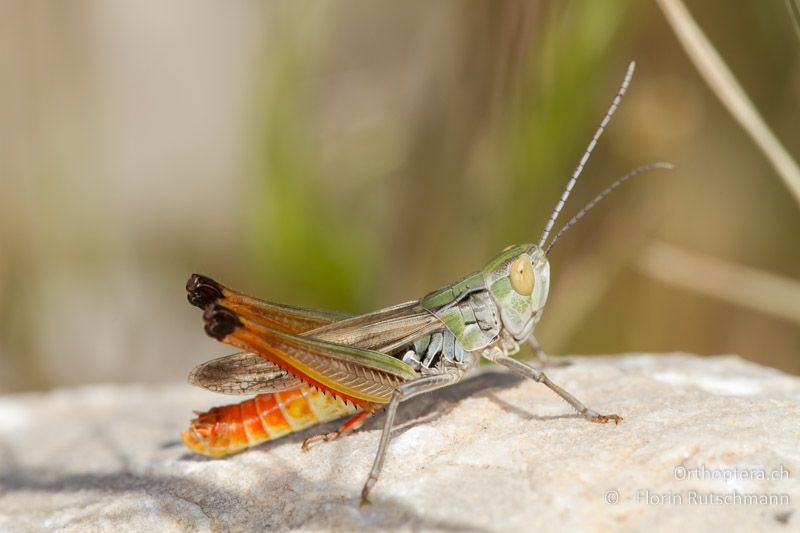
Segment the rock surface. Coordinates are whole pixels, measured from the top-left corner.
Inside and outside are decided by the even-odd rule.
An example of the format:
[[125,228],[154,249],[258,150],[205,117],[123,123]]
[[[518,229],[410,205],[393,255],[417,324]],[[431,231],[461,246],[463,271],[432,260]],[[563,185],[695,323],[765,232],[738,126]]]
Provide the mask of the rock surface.
[[500,372],[488,371],[450,388],[403,404],[384,472],[368,507],[358,507],[358,496],[375,454],[382,416],[357,433],[303,454],[299,445],[314,429],[280,439],[228,459],[210,460],[188,453],[176,438],[196,410],[229,400],[182,384],[159,386],[98,386],[0,398],[0,531],[74,531],[361,530],[505,531],[510,530],[670,530],[711,526],[736,530],[800,530],[800,379],[732,357],[698,357],[680,354],[573,358],[570,366],[548,369],[549,377],[602,413],[618,413],[625,418],[619,426],[591,424],[573,415],[568,406],[543,386]]

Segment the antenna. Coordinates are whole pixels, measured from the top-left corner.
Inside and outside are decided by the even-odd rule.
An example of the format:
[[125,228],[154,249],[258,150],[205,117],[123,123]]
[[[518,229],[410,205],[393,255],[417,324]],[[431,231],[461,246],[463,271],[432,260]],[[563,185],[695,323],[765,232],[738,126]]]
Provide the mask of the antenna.
[[633,60],[629,65],[625,76],[617,94],[584,153],[577,167],[573,173],[563,192],[542,233],[539,243],[539,248],[543,247],[561,211],[597,142],[616,110],[629,85],[635,69],[635,63]]
[[639,174],[658,169],[670,170],[674,168],[672,164],[663,162],[656,162],[636,168],[619,178],[610,185],[589,202],[560,229],[545,250],[545,255],[548,255],[551,250],[562,235],[572,227],[598,203],[620,185],[629,179]]

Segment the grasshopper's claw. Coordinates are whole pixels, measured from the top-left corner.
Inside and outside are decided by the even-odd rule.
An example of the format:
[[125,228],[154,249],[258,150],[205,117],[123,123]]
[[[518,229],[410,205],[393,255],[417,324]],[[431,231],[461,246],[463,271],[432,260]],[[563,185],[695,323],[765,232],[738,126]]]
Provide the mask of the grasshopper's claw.
[[620,416],[615,414],[609,415],[602,415],[590,410],[589,410],[581,415],[591,422],[603,424],[613,421],[617,425],[623,420]]
[[311,446],[316,444],[320,442],[329,442],[336,439],[341,435],[339,431],[336,431],[325,434],[320,434],[312,436],[308,438],[303,442],[302,447],[302,451],[307,452],[310,450]]
[[360,502],[360,507],[364,507],[368,505],[371,505],[371,501],[369,500],[368,493],[369,492],[366,487],[362,490],[362,492]]
[[308,438],[302,443],[302,451],[308,451],[311,446],[319,442],[330,442],[339,438],[361,427],[366,419],[372,416],[372,411],[362,411],[357,413],[340,426],[338,430],[324,434],[319,434]]
[[367,505],[371,504],[369,498],[369,494],[377,479],[374,475],[370,474],[362,489],[360,506],[363,507]]

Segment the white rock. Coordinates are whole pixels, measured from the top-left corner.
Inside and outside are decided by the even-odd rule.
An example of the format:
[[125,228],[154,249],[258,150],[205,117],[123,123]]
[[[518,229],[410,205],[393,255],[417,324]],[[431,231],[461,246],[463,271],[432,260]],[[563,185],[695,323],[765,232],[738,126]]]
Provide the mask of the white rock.
[[[698,357],[686,355],[638,355],[618,357],[572,358],[572,366],[548,369],[548,375],[601,413],[617,413],[625,418],[619,426],[591,424],[573,415],[567,405],[541,385],[503,373],[488,372],[437,393],[409,401],[400,408],[399,429],[370,506],[359,508],[358,497],[376,450],[382,418],[377,416],[363,431],[303,453],[299,445],[314,429],[287,437],[227,459],[209,460],[189,453],[177,440],[194,411],[235,400],[180,384],[161,386],[98,386],[0,398],[0,531],[86,531],[337,530],[551,531],[576,530],[692,530],[714,528],[791,531],[800,529],[800,379],[732,357]],[[704,504],[698,498],[719,498]]]

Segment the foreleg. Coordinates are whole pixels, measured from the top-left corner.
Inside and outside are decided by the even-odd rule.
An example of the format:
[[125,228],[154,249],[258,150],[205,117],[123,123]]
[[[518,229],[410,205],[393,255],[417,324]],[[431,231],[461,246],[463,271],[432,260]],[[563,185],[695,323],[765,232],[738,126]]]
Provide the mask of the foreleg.
[[551,381],[543,372],[532,367],[522,362],[502,354],[501,350],[495,348],[491,348],[483,353],[484,357],[492,361],[507,367],[517,374],[543,384],[552,390],[568,403],[583,417],[592,422],[599,423],[606,423],[613,420],[617,425],[623,418],[615,414],[607,415],[600,414],[589,408],[568,392]]

